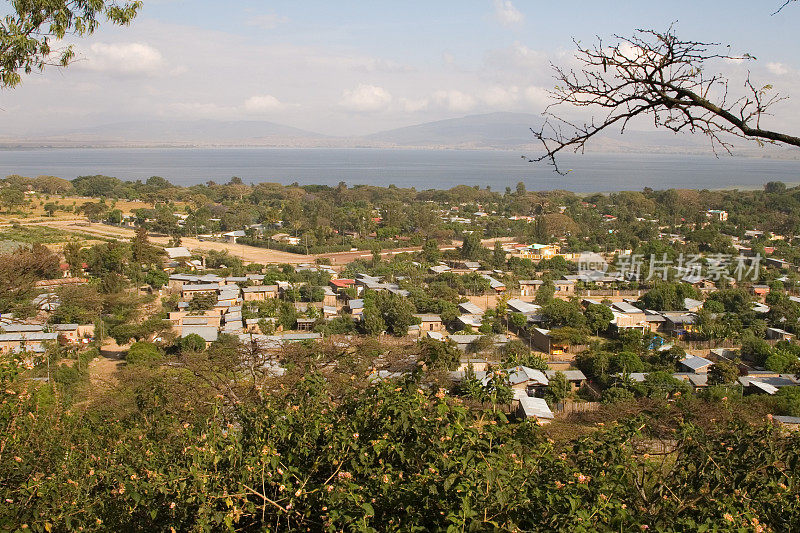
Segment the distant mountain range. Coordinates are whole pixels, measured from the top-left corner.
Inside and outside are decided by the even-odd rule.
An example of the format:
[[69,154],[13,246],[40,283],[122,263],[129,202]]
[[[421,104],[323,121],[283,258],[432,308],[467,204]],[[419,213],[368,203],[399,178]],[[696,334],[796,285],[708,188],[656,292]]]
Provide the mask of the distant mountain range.
[[[541,149],[529,129],[541,125],[540,115],[500,112],[430,122],[357,137],[333,137],[266,121],[162,120],[122,122],[63,131],[33,132],[23,136],[0,136],[0,148],[31,147],[188,147],[216,147],[239,146],[254,147],[391,148],[519,150],[529,152]],[[698,154],[711,152],[708,140],[701,136],[677,135],[667,131],[628,131],[623,135],[613,132],[600,135],[587,145],[587,152],[632,153],[677,153]],[[797,158],[792,151],[774,149],[766,151],[743,145],[738,155]]]

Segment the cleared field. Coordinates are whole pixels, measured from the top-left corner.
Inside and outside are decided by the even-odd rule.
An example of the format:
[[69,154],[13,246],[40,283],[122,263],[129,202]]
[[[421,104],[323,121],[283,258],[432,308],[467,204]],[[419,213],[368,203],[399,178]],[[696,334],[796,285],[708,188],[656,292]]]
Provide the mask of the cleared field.
[[[210,250],[225,251],[250,263],[279,263],[297,264],[315,261],[315,257],[237,244],[203,241],[192,238],[182,238],[182,245],[193,251],[206,251]],[[134,235],[134,230],[77,220],[71,220],[63,221],[53,220],[30,224],[36,226],[45,226],[64,231],[97,236],[103,238],[114,238],[122,240],[130,240]],[[155,244],[166,246],[170,239],[167,237],[151,236],[150,240]]]
[[[12,221],[20,221],[18,222],[45,220],[70,220],[76,218],[76,214],[72,212],[56,210],[53,217],[49,217],[43,206],[52,203],[62,206],[78,207],[88,202],[98,202],[98,198],[52,195],[38,194],[28,196],[29,204],[19,213],[0,213],[0,223],[8,223]],[[152,204],[139,201],[118,200],[113,204],[113,208],[119,209],[125,214],[131,214],[134,210],[142,208],[153,208]],[[183,203],[177,202],[176,207],[182,211]],[[106,201],[107,205],[112,206],[112,201]]]

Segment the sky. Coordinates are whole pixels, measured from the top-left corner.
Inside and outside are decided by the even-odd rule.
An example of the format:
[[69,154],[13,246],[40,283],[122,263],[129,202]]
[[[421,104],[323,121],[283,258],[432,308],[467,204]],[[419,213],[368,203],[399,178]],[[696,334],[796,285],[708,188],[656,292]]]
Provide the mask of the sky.
[[[577,0],[567,3],[535,0],[343,1],[279,1],[144,0],[144,9],[130,27],[104,27],[91,37],[74,41],[78,60],[67,69],[50,69],[27,76],[17,89],[0,91],[0,135],[42,134],[124,121],[193,119],[266,120],[329,135],[354,136],[435,120],[500,111],[540,113],[549,102],[547,92],[554,84],[550,64],[570,65],[573,60],[573,38],[587,44],[597,36],[630,35],[636,28],[666,29],[673,21],[681,38],[730,44],[734,53],[749,53],[758,59],[747,64],[728,64],[721,67],[738,84],[750,69],[754,80],[796,97],[781,104],[769,126],[791,128],[800,116],[800,40],[795,39],[800,20],[800,5],[791,5],[773,17],[781,0],[674,1],[668,2]],[[8,1],[2,1],[0,14],[8,9]]]

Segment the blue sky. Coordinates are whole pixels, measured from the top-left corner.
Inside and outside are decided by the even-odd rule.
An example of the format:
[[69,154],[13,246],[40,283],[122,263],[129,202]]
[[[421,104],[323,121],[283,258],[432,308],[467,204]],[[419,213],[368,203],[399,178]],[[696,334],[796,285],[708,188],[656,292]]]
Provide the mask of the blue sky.
[[[788,6],[780,15],[770,16],[781,1],[717,1],[689,2],[575,1],[567,3],[514,0],[367,2],[276,1],[144,0],[145,9],[130,28],[104,28],[91,38],[75,42],[80,60],[67,70],[29,76],[20,88],[0,93],[0,134],[69,128],[127,120],[193,118],[268,120],[328,134],[357,135],[431,120],[495,111],[540,112],[547,103],[546,90],[553,86],[548,63],[569,64],[573,37],[587,43],[596,36],[630,35],[635,28],[663,29],[675,20],[683,38],[730,43],[734,52],[749,52],[759,59],[752,64],[720,66],[736,80],[749,67],[755,78],[789,94],[800,80],[796,34],[800,20],[800,6]],[[774,120],[780,125],[794,125],[800,103],[786,102]]]

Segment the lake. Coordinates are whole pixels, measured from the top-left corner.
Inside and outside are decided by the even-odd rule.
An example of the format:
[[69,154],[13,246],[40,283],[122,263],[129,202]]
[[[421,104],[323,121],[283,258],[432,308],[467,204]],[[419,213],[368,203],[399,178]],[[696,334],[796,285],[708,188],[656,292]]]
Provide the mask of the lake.
[[0,150],[0,176],[19,174],[28,176],[53,175],[68,179],[82,175],[103,174],[127,180],[135,180],[157,175],[183,186],[213,181],[226,182],[234,175],[247,182],[267,182],[334,185],[342,181],[350,184],[393,185],[421,189],[448,188],[461,184],[503,190],[523,180],[529,190],[565,189],[580,193],[628,190],[680,188],[753,188],[773,180],[794,183],[800,181],[800,161],[722,156],[718,159],[712,156],[625,154],[593,154],[564,156],[560,163],[562,170],[573,170],[563,177],[543,163],[528,163],[521,152],[454,150],[324,149],[221,148],[217,149],[154,148],[102,149],[42,149]]

